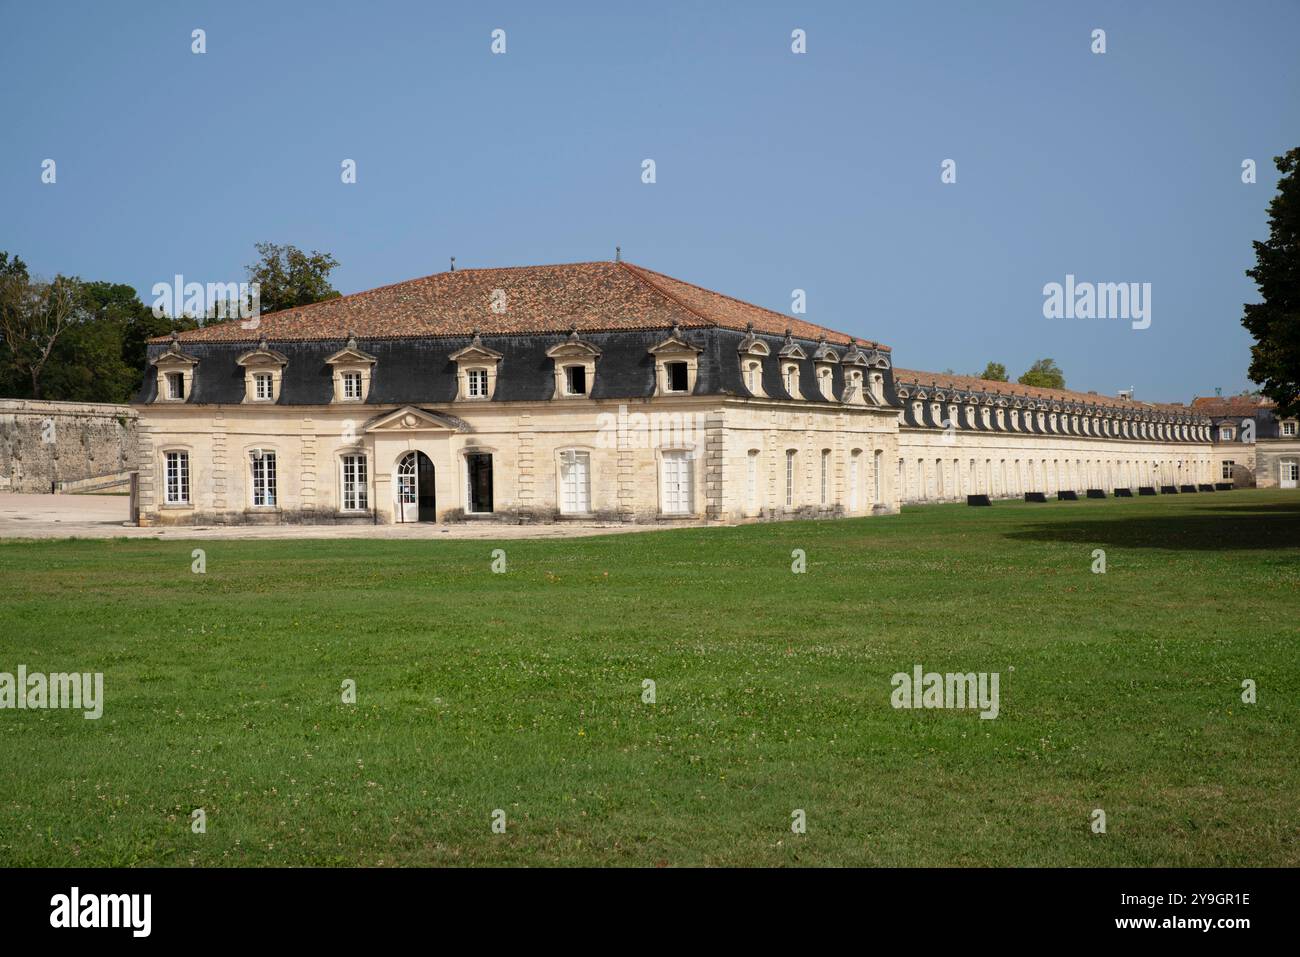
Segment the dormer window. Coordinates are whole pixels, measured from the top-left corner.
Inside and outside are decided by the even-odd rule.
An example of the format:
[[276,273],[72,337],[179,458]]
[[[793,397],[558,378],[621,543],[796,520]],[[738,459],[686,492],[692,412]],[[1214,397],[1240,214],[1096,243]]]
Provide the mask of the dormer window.
[[655,361],[655,395],[672,394],[689,394],[694,392],[698,373],[698,359],[701,349],[686,338],[679,326],[674,326],[668,338],[658,343],[649,350]]
[[1297,420],[1288,420],[1281,423],[1281,437],[1297,437]]
[[498,375],[502,354],[485,346],[476,330],[469,345],[451,354],[450,360],[457,364],[457,398],[461,400],[487,401],[492,399]]
[[818,382],[819,388],[823,397],[828,400],[833,400],[833,374],[831,368],[823,367],[818,370]]
[[169,347],[154,360],[154,366],[157,374],[156,385],[156,402],[184,402],[190,397],[193,387],[193,379],[198,359],[181,351],[178,334],[173,331]]
[[245,378],[244,402],[278,402],[283,369],[287,364],[288,360],[286,356],[270,348],[264,335],[259,341],[257,347],[239,356],[236,361],[238,365],[244,368]]
[[341,380],[343,388],[343,398],[346,400],[360,400],[363,394],[362,389],[362,373],[358,371],[345,371],[341,373]]
[[762,374],[761,363],[757,360],[747,360],[745,363],[745,386],[752,396],[762,395]]
[[564,367],[565,381],[565,394],[573,396],[587,395],[586,367],[582,365],[570,365]]
[[324,362],[332,368],[333,390],[333,402],[365,402],[368,397],[375,366],[377,362],[376,358],[360,349],[355,336],[349,336],[344,348],[328,357]]
[[799,376],[797,363],[786,363],[782,365],[782,379],[785,390],[791,398],[800,398],[798,387],[798,380]]
[[575,326],[566,340],[548,349],[546,355],[553,360],[555,382],[553,398],[588,398],[595,386],[596,364],[601,351],[593,345],[582,340]]

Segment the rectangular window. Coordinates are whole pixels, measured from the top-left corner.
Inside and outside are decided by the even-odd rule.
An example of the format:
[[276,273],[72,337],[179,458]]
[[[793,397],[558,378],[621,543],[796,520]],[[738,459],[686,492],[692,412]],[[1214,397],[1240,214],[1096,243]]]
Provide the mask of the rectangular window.
[[787,507],[792,507],[794,503],[795,475],[795,464],[796,452],[793,450],[787,450],[786,455],[786,479],[785,502]]
[[829,504],[829,494],[830,468],[831,452],[828,450],[823,450],[821,457],[820,487],[821,505],[824,507]]
[[276,505],[276,469],[275,452],[256,451],[250,454],[252,487],[252,504],[256,507],[272,507]]
[[189,461],[187,452],[166,452],[165,457],[165,504],[188,504],[190,500],[189,483]]
[[662,455],[661,473],[662,509],[665,514],[691,514],[693,510],[693,499],[691,463],[686,451],[664,451]]
[[273,396],[273,385],[271,373],[255,373],[253,377],[254,379],[254,392],[256,400],[270,400]]
[[565,368],[566,382],[566,390],[568,395],[585,395],[587,391],[586,378],[586,368],[582,366],[569,366]]
[[856,451],[851,454],[849,470],[849,506],[850,512],[856,512],[859,507],[859,476],[861,453]]
[[1293,437],[1297,435],[1297,423],[1293,421],[1282,422],[1281,429],[1281,435],[1285,437]]
[[362,396],[362,376],[360,372],[342,372],[343,397],[346,399],[359,400]]
[[668,384],[668,390],[672,392],[688,392],[688,367],[686,362],[667,362],[666,369]]
[[1224,481],[1232,480],[1233,476],[1233,470],[1235,462],[1231,460],[1223,460],[1221,467],[1221,476]]
[[368,508],[368,489],[367,460],[365,455],[345,455],[342,459],[342,508],[347,511],[364,510]]
[[1219,431],[1219,441],[1223,442],[1232,441],[1234,437],[1234,429],[1230,427],[1221,427]]
[[587,451],[570,450],[560,452],[561,512],[568,514],[585,514],[590,512],[590,455]]
[[176,400],[184,398],[184,378],[182,373],[166,373],[167,393],[167,398]]
[[468,396],[472,398],[486,398],[488,394],[488,380],[487,369],[470,369],[467,373]]
[[493,513],[493,474],[492,455],[488,453],[471,453],[466,456],[467,480],[468,485],[467,496],[468,511],[475,514]]

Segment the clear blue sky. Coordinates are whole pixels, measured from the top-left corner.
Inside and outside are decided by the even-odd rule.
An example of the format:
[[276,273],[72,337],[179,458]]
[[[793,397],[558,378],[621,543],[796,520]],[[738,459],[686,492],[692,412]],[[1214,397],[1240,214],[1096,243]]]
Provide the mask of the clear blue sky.
[[[794,288],[807,290],[809,320],[892,345],[899,366],[973,373],[996,358],[1015,375],[1041,355],[1057,359],[1071,387],[1108,392],[1135,385],[1139,399],[1171,400],[1246,387],[1249,339],[1239,324],[1242,303],[1256,296],[1247,276],[1277,177],[1271,158],[1300,142],[1300,3],[613,3],[255,2],[61,3],[0,1],[0,248],[20,254],[35,271],[131,283],[149,303],[151,286],[179,272],[197,282],[239,280],[260,239],[331,251],[341,262],[334,285],[346,293],[443,270],[453,253],[461,267],[611,259],[618,243],[629,260],[788,313]],[[1045,320],[1042,287],[1070,273],[1082,280],[1152,282],[1152,327],[1134,332],[1126,322]],[[1242,159],[1258,161],[1258,184],[1240,183]],[[357,160],[358,184],[340,183],[340,162]],[[492,29],[507,30],[507,54],[490,54]],[[808,53],[790,53],[792,29],[807,30]],[[208,53],[190,53],[192,29],[206,29]],[[57,160],[57,184],[39,182],[43,159]],[[957,184],[940,184],[940,163],[957,161]],[[1092,29],[1107,31],[1107,53],[1089,52]],[[657,161],[657,184],[641,183],[642,159]]]

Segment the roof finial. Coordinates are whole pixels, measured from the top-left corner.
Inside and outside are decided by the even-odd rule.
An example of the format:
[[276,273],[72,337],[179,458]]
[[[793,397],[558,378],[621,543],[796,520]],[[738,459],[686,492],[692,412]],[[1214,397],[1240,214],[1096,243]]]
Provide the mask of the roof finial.
[[579,341],[578,329],[576,323],[571,325],[571,330],[569,340],[575,342]]
[[621,246],[616,246],[616,253],[615,262],[621,262]]
[[358,349],[358,342],[354,331],[349,331],[346,347],[353,350]]
[[456,257],[451,255],[450,260],[450,271],[455,272],[455,267]]

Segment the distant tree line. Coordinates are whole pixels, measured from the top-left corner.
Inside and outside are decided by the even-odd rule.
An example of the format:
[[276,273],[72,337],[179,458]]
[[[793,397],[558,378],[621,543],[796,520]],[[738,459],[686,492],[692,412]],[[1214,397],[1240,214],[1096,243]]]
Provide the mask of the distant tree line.
[[[204,315],[157,315],[131,285],[61,275],[48,279],[32,275],[24,261],[18,256],[0,250],[0,397],[119,403],[128,402],[141,388],[147,367],[147,342],[151,338],[198,327],[216,316],[217,304],[209,304]],[[249,281],[260,283],[260,311],[264,313],[336,297],[340,294],[329,285],[329,274],[338,264],[332,255],[316,252],[307,254],[293,246],[258,243],[259,261],[247,267]]]

